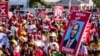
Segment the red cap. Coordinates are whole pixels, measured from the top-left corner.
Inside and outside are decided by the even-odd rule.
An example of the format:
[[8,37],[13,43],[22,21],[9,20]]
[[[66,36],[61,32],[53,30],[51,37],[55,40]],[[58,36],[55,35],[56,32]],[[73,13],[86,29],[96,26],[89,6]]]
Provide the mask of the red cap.
[[36,52],[36,56],[43,56],[43,51],[40,49],[39,48]]
[[50,28],[52,30],[56,30],[57,28],[51,25]]

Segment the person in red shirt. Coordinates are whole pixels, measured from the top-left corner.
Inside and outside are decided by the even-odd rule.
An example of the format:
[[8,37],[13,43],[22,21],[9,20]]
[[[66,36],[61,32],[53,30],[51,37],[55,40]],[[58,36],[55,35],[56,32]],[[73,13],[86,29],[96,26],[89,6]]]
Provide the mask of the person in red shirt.
[[43,50],[41,48],[37,47],[36,48],[36,56],[43,56]]

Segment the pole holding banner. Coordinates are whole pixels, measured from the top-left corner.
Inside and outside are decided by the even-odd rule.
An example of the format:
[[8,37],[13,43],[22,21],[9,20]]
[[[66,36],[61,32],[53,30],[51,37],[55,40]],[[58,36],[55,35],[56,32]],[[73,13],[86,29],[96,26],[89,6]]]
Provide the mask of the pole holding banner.
[[73,0],[69,0],[69,14],[70,14],[71,2]]

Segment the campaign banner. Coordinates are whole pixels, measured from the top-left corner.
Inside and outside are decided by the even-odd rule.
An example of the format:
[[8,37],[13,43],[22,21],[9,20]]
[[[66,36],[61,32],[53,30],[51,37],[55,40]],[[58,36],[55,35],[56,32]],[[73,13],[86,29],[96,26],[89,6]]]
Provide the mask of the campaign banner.
[[0,17],[7,17],[8,15],[8,2],[0,2]]
[[66,30],[62,39],[62,41],[60,45],[60,50],[63,52],[71,54],[71,56],[77,56],[81,42],[83,32],[87,23],[89,18],[90,18],[90,13],[86,12],[74,12],[70,14],[70,19],[68,23],[68,27],[67,25]]
[[47,11],[43,10],[44,9],[39,9],[37,13],[36,12],[37,17],[44,18],[47,16]]
[[87,44],[91,44],[89,43],[91,40],[90,35],[92,24],[90,23],[88,23],[85,28],[82,38],[83,38],[82,41],[86,42]]
[[70,8],[70,12],[75,12],[79,11],[79,6],[71,6]]
[[62,16],[63,15],[64,7],[62,6],[54,6],[54,16]]

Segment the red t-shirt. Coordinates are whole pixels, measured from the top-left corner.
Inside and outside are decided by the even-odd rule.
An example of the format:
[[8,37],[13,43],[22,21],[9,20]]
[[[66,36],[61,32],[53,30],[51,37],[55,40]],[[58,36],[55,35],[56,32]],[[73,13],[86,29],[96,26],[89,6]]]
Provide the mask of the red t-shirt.
[[36,52],[36,56],[43,56],[43,51],[40,49],[39,48]]
[[18,52],[14,52],[14,56],[20,56],[20,53]]

